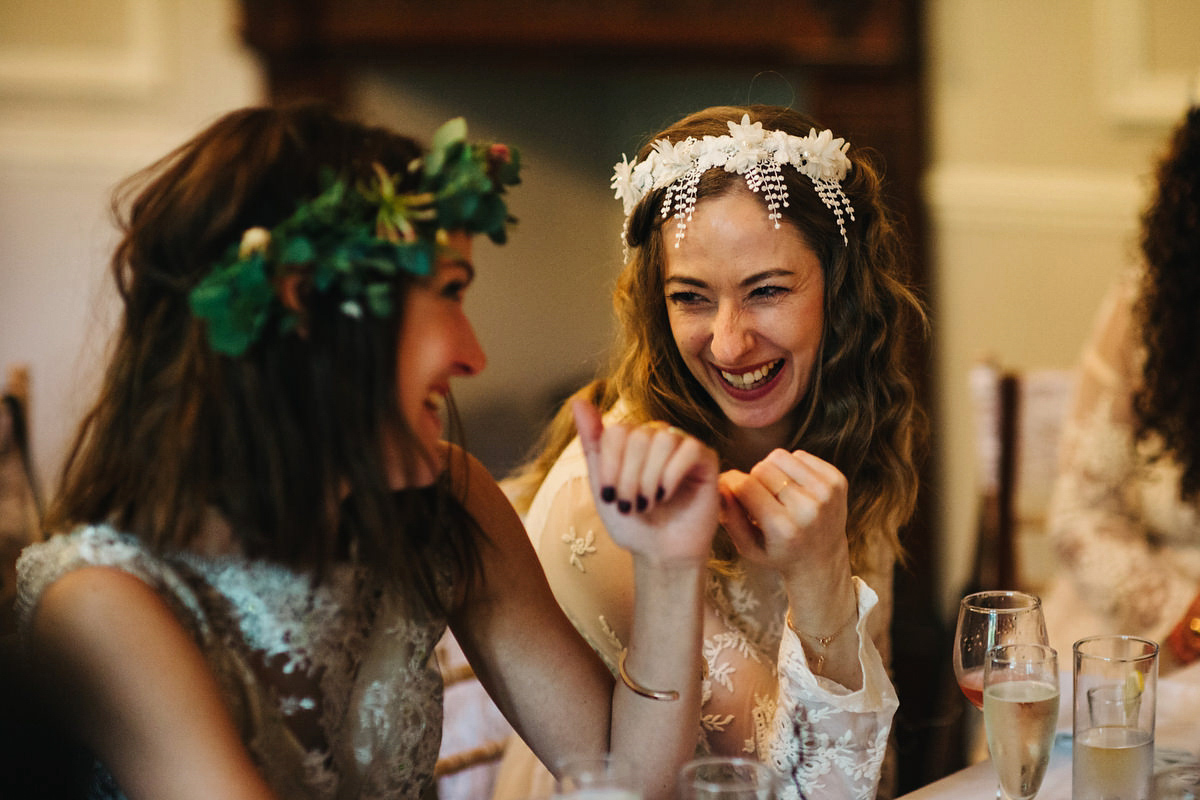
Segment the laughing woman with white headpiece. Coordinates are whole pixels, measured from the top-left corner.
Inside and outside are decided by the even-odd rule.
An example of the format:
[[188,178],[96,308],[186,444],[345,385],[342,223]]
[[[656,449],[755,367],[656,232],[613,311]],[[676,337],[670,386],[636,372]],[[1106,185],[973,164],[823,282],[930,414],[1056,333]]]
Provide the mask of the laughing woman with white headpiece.
[[[792,109],[761,107],[715,107],[687,116],[652,139],[633,162],[618,163],[612,185],[624,205],[626,262],[614,296],[622,334],[608,373],[581,391],[613,420],[660,423],[704,440],[721,456],[721,528],[711,553],[704,625],[704,674],[699,752],[750,756],[770,763],[786,778],[786,797],[870,797],[877,791],[897,698],[886,674],[893,566],[900,551],[897,531],[912,513],[917,489],[913,452],[921,420],[904,366],[906,337],[922,331],[924,312],[902,275],[897,230],[882,201],[879,174],[867,156]],[[547,429],[541,454],[510,483],[557,598],[577,627],[619,676],[628,640],[633,579],[629,558],[612,544],[588,488],[582,451],[565,412]],[[602,488],[600,505],[635,514],[653,504],[658,488],[625,478]],[[502,769],[498,794],[519,791],[521,754],[512,754]]]

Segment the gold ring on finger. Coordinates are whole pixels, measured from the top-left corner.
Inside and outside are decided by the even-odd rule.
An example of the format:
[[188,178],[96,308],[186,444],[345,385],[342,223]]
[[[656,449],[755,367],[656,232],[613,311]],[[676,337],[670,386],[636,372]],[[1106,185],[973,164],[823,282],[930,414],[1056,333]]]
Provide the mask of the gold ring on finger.
[[779,500],[782,493],[791,483],[790,479],[785,479],[778,489],[774,492],[774,496]]

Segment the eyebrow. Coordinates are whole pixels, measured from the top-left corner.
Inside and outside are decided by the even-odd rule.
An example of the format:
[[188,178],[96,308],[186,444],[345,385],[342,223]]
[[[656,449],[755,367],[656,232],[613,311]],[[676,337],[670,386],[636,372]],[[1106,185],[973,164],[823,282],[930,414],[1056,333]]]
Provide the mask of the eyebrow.
[[[752,274],[738,283],[739,287],[747,287],[771,278],[792,277],[796,275],[796,271],[784,269],[772,269]],[[709,284],[698,279],[685,276],[670,276],[665,281],[667,285],[674,283],[701,288],[707,288]]]

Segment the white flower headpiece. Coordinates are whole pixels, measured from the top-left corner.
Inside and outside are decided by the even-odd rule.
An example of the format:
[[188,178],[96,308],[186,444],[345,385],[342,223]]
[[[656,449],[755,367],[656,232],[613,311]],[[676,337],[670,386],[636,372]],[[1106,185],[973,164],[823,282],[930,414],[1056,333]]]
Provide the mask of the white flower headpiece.
[[834,214],[844,242],[848,244],[844,217],[854,218],[854,211],[840,184],[852,167],[846,153],[850,145],[841,138],[834,139],[830,130],[811,130],[807,137],[797,137],[778,130],[764,131],[761,122],[751,123],[747,113],[740,123],[728,122],[729,136],[705,136],[699,140],[691,137],[676,143],[663,139],[657,139],[645,160],[629,162],[625,157],[615,166],[611,186],[624,206],[627,228],[629,216],[638,203],[653,189],[667,188],[661,212],[664,218],[673,215],[677,223],[676,248],[684,236],[695,209],[697,187],[701,177],[707,170],[717,168],[742,175],[748,188],[766,198],[769,219],[779,228],[781,215],[779,208],[788,206],[788,191],[782,172],[782,165],[789,165],[810,178],[821,201]]

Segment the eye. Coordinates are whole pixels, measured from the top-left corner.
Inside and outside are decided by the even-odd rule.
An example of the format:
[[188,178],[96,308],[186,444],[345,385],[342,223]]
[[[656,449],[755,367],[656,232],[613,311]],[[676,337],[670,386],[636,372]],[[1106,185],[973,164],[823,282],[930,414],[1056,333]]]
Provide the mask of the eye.
[[691,291],[678,291],[667,294],[668,301],[677,306],[690,307],[699,306],[707,302],[707,298],[697,292]]
[[463,301],[470,282],[466,280],[456,280],[446,281],[442,286],[439,293],[442,297],[459,302]]
[[784,296],[789,293],[789,289],[785,287],[774,285],[767,285],[754,288],[749,295],[750,299],[767,300],[777,299]]

